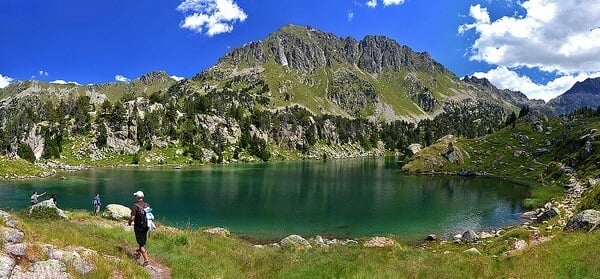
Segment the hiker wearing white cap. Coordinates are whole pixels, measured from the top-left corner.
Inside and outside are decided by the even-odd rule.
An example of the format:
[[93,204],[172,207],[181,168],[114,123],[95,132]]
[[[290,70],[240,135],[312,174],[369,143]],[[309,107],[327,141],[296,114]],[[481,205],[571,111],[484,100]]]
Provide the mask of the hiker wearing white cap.
[[131,213],[128,225],[131,225],[132,221],[134,224],[134,231],[137,242],[139,246],[138,250],[136,250],[136,256],[140,252],[144,261],[142,265],[148,265],[147,251],[145,247],[147,239],[147,234],[149,229],[145,210],[143,209],[151,207],[144,201],[144,194],[142,191],[138,191],[132,194],[136,197],[136,202],[131,208]]

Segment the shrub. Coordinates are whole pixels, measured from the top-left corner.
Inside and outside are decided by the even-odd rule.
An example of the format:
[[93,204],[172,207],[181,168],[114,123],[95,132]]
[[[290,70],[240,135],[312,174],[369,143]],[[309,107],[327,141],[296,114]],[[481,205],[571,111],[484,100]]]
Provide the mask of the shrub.
[[33,207],[35,208],[28,207],[21,211],[20,214],[24,217],[35,219],[54,220],[58,220],[62,218],[58,215],[58,214],[55,208],[52,208],[43,206],[39,206],[37,207]]
[[32,163],[34,163],[36,159],[32,149],[31,148],[28,144],[25,144],[23,143],[18,146],[17,154],[20,155],[18,156]]

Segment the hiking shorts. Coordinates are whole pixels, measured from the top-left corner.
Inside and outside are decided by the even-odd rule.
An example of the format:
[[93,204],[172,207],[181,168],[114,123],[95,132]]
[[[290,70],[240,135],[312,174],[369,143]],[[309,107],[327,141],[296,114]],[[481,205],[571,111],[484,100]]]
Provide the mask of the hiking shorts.
[[146,227],[145,229],[139,228],[135,228],[134,226],[134,231],[136,240],[139,246],[142,247],[146,245],[148,229]]

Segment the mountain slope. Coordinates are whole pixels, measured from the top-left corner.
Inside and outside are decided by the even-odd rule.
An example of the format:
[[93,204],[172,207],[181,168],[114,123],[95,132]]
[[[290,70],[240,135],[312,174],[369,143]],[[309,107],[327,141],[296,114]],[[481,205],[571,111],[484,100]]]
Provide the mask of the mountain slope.
[[546,105],[558,114],[567,114],[572,112],[579,108],[584,107],[597,108],[600,104],[600,78],[589,78],[583,81],[575,83],[570,89],[563,94],[549,101]]
[[379,36],[367,36],[359,41],[352,38],[343,38],[308,27],[289,25],[268,36],[265,40],[253,42],[233,50],[226,55],[213,67],[197,76],[193,80],[199,89],[201,84],[208,83],[216,89],[223,85],[223,80],[262,80],[269,88],[269,108],[275,108],[298,104],[317,114],[325,113],[350,117],[365,117],[384,120],[409,119],[415,120],[432,117],[443,112],[444,103],[463,100],[469,98],[494,103],[509,109],[515,109],[516,104],[504,96],[489,96],[489,94],[479,94],[480,90],[468,86],[442,65],[435,61],[426,53],[417,53],[387,37]]

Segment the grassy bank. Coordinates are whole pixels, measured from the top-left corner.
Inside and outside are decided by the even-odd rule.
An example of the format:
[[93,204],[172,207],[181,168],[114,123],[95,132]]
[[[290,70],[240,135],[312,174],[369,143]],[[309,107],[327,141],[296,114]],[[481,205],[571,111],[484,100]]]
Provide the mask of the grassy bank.
[[[361,245],[333,246],[326,248],[314,248],[306,250],[275,247],[256,248],[251,244],[234,237],[210,235],[198,230],[183,230],[161,226],[158,231],[150,233],[148,247],[150,255],[170,267],[174,278],[505,278],[592,278],[600,273],[600,255],[589,245],[600,242],[600,232],[566,234],[555,232],[554,241],[546,242],[509,256],[505,253],[516,239],[530,239],[529,231],[517,228],[509,231],[501,237],[487,241],[477,246],[483,255],[469,255],[461,252],[473,246],[469,244],[444,244],[439,242],[429,243],[427,248],[418,248],[402,245],[384,248],[366,248]],[[121,223],[90,216],[84,212],[70,213],[71,221],[20,218],[22,228],[26,233],[26,238],[62,247],[71,246],[82,246],[97,251],[101,256],[95,260],[96,269],[86,276],[90,278],[109,278],[113,272],[118,272],[126,278],[148,278],[144,270],[131,259],[126,250],[135,248],[135,241],[132,232],[124,230]],[[29,248],[28,257],[40,257],[40,251]],[[116,263],[111,257],[118,259]]]

